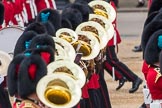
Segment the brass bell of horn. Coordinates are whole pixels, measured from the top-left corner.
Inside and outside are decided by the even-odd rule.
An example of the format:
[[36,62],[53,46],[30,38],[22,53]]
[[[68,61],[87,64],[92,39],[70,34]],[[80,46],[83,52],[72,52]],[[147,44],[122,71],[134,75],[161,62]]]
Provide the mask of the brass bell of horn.
[[81,89],[83,87],[86,81],[86,77],[84,72],[80,67],[80,66],[71,61],[67,60],[59,60],[61,61],[56,61],[52,62],[49,64],[47,66],[48,73],[46,74],[53,74],[63,72],[63,74],[65,74],[73,78],[74,80],[75,78],[75,82],[80,86]]
[[107,36],[109,39],[107,40],[110,40],[114,35],[115,30],[114,29],[112,22],[108,19],[107,19],[104,17],[100,15],[94,14],[90,14],[89,17],[89,21],[93,21],[99,23],[105,30],[107,34]]
[[89,6],[93,8],[95,14],[97,14],[105,17],[111,21],[112,23],[116,18],[116,13],[115,9],[111,6],[112,5],[105,1],[100,0],[102,1],[99,1],[95,0],[97,1],[92,1],[88,3]]
[[[76,32],[78,36],[78,40],[81,40],[77,42],[79,43],[77,43],[73,44],[73,47],[79,46],[75,44],[80,44],[82,41],[82,46],[79,51],[81,53],[83,53],[83,55],[81,59],[82,60],[89,60],[93,59],[99,54],[100,50],[100,45],[97,38],[95,36],[94,37],[92,33],[83,31],[79,31],[81,32]],[[86,46],[87,43],[89,48],[89,49],[88,53],[86,51],[84,47]],[[86,56],[84,56],[85,54],[84,53],[88,54]],[[88,43],[85,42],[89,41],[88,42]]]
[[76,32],[71,29],[67,28],[60,28],[62,29],[58,29],[56,32],[56,37],[58,37],[63,39],[69,42],[69,43],[73,43],[77,41],[78,39],[78,37],[76,33],[74,33]]
[[53,38],[55,42],[56,49],[55,58],[57,60],[62,58],[63,57],[70,58],[73,62],[75,58],[75,56],[76,54],[74,49],[72,45],[68,42],[65,40],[61,38],[55,37],[53,37]]
[[73,107],[80,101],[81,97],[81,89],[76,83],[74,79],[69,76],[66,75],[61,73],[54,73],[56,74],[51,74],[47,75],[40,79],[38,83],[36,88],[36,92],[38,97],[41,101],[42,103],[51,108],[71,108]]
[[56,48],[55,55],[55,61],[62,59],[64,59],[61,57],[67,57],[68,59],[68,54],[67,53],[61,45],[58,44],[60,43],[55,43],[55,48],[56,46],[55,50]]
[[75,31],[77,33],[82,31],[91,32],[93,35],[98,37],[99,38],[100,48],[101,49],[102,49],[106,46],[108,41],[109,41],[110,38],[108,37],[106,32],[104,28],[98,23],[93,21],[86,21],[88,22],[84,22],[78,25]]

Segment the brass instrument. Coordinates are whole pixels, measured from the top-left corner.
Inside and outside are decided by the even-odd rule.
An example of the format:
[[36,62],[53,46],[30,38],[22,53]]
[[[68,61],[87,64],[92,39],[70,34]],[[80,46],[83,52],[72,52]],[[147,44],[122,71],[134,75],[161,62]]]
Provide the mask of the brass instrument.
[[66,83],[60,79],[55,79],[49,82],[45,91],[45,97],[48,101],[49,102],[53,104],[60,105],[64,105],[68,103],[69,103],[69,102],[71,99],[71,95],[68,87]]
[[56,31],[56,37],[62,38],[63,39],[69,42],[69,43],[73,43],[77,41],[78,38],[76,33],[74,33],[76,32],[71,29],[67,28],[62,28]]
[[71,108],[73,107],[80,101],[81,97],[81,89],[77,84],[74,79],[69,76],[66,75],[61,73],[56,73],[54,74],[49,74],[40,79],[40,80],[37,85],[36,92],[38,97],[41,101],[42,102],[47,106],[51,108]]
[[55,41],[56,51],[55,56],[55,60],[58,60],[64,58],[68,58],[72,60],[73,62],[75,58],[75,56],[76,54],[74,49],[72,45],[68,42],[65,40],[61,38],[55,37],[53,37],[54,41]]
[[109,19],[109,18],[108,14],[104,11],[100,9],[95,9],[95,7],[93,7],[94,9],[94,13],[98,15],[100,15],[108,19]]
[[100,45],[97,38],[90,32],[81,31],[77,31],[79,32],[76,32],[78,36],[78,41],[72,44],[76,51],[80,53],[83,53],[83,55],[81,59],[82,60],[89,60],[95,58],[98,54],[100,49]]
[[83,41],[80,40],[76,41],[76,42],[72,44],[75,50],[77,50],[78,45],[80,45],[80,49],[76,52],[81,53],[82,53],[84,57],[85,56],[89,56],[92,51],[92,50],[89,44]]
[[116,11],[115,10],[108,2],[104,1],[91,1],[91,2],[87,4],[91,7],[92,7],[95,14],[103,16],[108,19],[112,22],[116,19]]
[[71,77],[72,78],[73,78],[80,87],[81,88],[83,87],[86,81],[86,77],[84,71],[76,64],[72,61],[68,60],[61,60],[59,61],[51,62],[51,63],[47,65],[47,69],[48,71],[47,75],[48,74],[63,73],[64,74]]
[[100,39],[99,40],[98,42],[100,43],[100,49],[102,49],[106,46],[109,39],[109,37],[108,37],[106,32],[104,28],[98,23],[93,21],[86,21],[88,22],[84,22],[78,25],[75,31],[76,31],[77,34],[82,31],[83,33],[83,31],[87,33],[90,32],[95,38],[96,36]]
[[114,29],[112,22],[104,17],[100,15],[92,14],[90,14],[89,17],[89,21],[93,21],[99,23],[105,30],[107,34],[108,40],[110,40],[114,35],[115,30]]

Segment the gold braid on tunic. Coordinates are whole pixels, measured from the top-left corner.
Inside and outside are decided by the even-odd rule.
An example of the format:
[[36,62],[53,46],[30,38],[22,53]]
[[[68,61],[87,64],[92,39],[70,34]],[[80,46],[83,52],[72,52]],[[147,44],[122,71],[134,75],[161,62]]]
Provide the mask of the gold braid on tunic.
[[162,76],[160,72],[160,68],[154,68],[154,69],[157,73],[155,81],[155,84],[161,76]]

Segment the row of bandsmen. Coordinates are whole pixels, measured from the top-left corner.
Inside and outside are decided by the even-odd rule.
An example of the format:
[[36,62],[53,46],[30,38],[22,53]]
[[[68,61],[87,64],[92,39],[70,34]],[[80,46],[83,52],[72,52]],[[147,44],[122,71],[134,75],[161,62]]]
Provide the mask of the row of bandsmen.
[[[60,13],[56,10],[50,8],[40,11],[36,17],[36,20],[28,25],[25,29],[22,34],[17,41],[14,50],[12,59],[9,63],[7,69],[7,81],[6,86],[8,90],[10,97],[15,98],[12,102],[10,107],[4,107],[9,108],[12,106],[14,108],[23,108],[27,107],[32,108],[97,108],[111,108],[111,104],[110,102],[109,95],[106,83],[104,79],[104,70],[102,65],[105,55],[105,48],[108,42],[113,36],[115,31],[112,23],[116,18],[116,13],[113,7],[108,2],[102,1],[91,1],[91,2],[76,0],[75,3],[67,5],[64,10]],[[6,58],[2,63],[6,61]]]
[[145,105],[142,106],[145,106],[147,108],[162,108],[162,68],[162,55],[161,51],[162,47],[162,23],[161,19],[162,11],[162,1],[158,0],[152,0],[152,3],[148,12],[148,15],[144,23],[143,31],[142,35],[141,42],[143,53],[143,60],[142,71],[144,75],[146,83],[146,87],[143,89]]
[[[23,27],[31,22],[33,22],[36,17],[41,10],[44,9],[49,8],[56,9],[56,5],[54,0],[2,0],[1,3],[3,4],[4,8],[4,23],[1,25],[4,27],[11,25],[18,25],[22,27]],[[3,10],[0,11],[3,12]]]

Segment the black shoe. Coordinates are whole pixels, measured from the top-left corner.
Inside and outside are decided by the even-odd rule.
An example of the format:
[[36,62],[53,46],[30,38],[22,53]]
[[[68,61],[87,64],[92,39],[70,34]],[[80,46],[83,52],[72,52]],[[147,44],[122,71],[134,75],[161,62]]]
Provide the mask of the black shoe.
[[137,8],[142,7],[143,7],[145,3],[143,2],[139,2],[136,7],[139,7]]
[[147,108],[146,104],[144,103],[138,108]]
[[138,89],[140,85],[141,83],[142,85],[143,80],[141,78],[137,78],[137,80],[135,80],[135,83],[134,81],[132,87],[129,91],[129,93],[133,93],[138,90]]
[[140,44],[139,46],[135,46],[133,50],[133,52],[141,52],[142,50],[142,48]]
[[123,78],[119,80],[119,84],[117,88],[115,89],[118,90],[123,86],[126,81],[126,78],[124,76]]
[[141,46],[142,45],[138,45],[134,46],[134,48],[137,48]]

